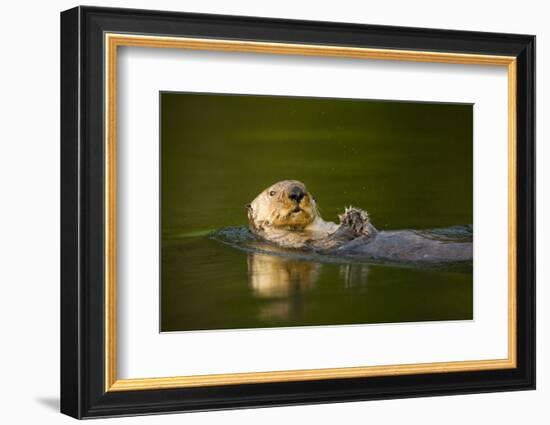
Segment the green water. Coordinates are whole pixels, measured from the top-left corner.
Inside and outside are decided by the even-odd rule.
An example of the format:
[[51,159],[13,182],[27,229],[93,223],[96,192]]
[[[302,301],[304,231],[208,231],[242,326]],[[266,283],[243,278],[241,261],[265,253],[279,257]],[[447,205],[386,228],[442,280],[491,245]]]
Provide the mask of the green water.
[[349,204],[367,209],[377,229],[424,229],[472,223],[473,180],[472,105],[348,100],[333,99],[161,93],[161,331],[244,328],[472,319],[473,291],[471,268],[416,268],[369,264],[329,263],[241,251],[209,237],[210,233],[221,228],[246,224],[246,204],[265,188],[278,180],[301,179],[316,198],[324,220],[335,220],[344,207]]

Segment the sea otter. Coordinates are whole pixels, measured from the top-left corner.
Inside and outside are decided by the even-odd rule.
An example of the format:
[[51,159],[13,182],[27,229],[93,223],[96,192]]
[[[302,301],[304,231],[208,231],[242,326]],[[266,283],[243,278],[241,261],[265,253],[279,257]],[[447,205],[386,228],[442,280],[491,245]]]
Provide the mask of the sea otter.
[[320,253],[350,258],[389,262],[428,263],[438,263],[471,261],[473,256],[472,241],[457,241],[435,236],[427,232],[408,230],[379,231],[373,226],[366,211],[353,207],[347,207],[343,214],[339,215],[340,224],[322,220],[320,216],[315,198],[308,192],[306,187],[302,182],[295,180],[285,180],[276,183],[261,192],[247,207],[250,230],[261,238],[283,248],[314,251]]

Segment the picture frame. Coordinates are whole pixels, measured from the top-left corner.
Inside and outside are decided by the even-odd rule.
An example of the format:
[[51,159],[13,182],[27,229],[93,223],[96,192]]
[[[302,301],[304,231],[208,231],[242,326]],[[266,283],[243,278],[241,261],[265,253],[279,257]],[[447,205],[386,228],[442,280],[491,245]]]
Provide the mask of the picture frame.
[[[349,24],[80,6],[61,13],[61,412],[76,418],[85,418],[269,406],[305,404],[535,389],[535,36],[523,35]],[[278,55],[293,57],[322,57],[393,61],[400,63],[435,63],[496,66],[506,68],[508,87],[508,181],[508,209],[497,213],[507,217],[508,229],[507,335],[508,353],[507,358],[399,364],[359,367],[315,368],[198,375],[120,379],[117,374],[117,342],[118,338],[117,317],[117,190],[117,120],[120,115],[116,96],[118,84],[117,53],[121,46]]]

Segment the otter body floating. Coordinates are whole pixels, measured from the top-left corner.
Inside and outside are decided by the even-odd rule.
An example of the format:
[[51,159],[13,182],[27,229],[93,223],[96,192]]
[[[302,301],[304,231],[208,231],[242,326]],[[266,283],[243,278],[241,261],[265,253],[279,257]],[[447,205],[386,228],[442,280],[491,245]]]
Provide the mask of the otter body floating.
[[368,237],[360,237],[326,252],[333,255],[337,255],[359,259],[368,259],[376,261],[387,262],[426,263],[431,264],[451,262],[460,262],[471,261],[473,256],[472,242],[461,242],[449,240],[433,239],[424,233],[410,230],[400,230],[398,231],[378,231]]
[[349,206],[339,217],[340,224],[324,221],[319,214],[315,198],[309,193],[303,183],[293,180],[286,180],[274,184],[262,192],[247,206],[249,223],[249,228],[255,235],[280,247],[302,250],[360,260],[370,260],[384,262],[411,263],[439,263],[472,261],[473,249],[471,240],[458,240],[431,233],[412,230],[378,231],[372,224],[366,211]]

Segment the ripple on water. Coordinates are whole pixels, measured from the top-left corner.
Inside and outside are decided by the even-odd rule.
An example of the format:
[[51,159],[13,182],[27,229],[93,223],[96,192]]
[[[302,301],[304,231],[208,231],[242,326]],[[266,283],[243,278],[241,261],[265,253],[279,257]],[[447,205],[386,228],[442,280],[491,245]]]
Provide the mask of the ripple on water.
[[[235,226],[218,229],[209,234],[210,238],[239,250],[251,253],[268,254],[297,260],[310,261],[321,263],[351,264],[355,263],[374,264],[380,264],[380,262],[372,260],[342,257],[298,249],[282,248],[259,237],[250,231],[247,226]],[[469,225],[455,225],[450,227],[421,230],[414,230],[425,237],[446,242],[471,242],[473,237],[473,227]],[[472,262],[462,263],[420,265],[414,264],[397,264],[383,263],[391,266],[414,268],[432,268],[471,272],[472,268]]]

